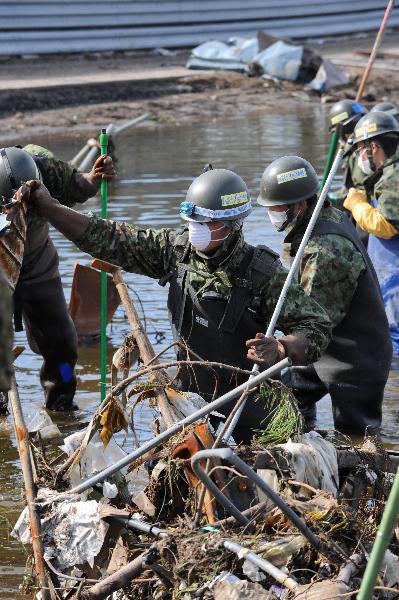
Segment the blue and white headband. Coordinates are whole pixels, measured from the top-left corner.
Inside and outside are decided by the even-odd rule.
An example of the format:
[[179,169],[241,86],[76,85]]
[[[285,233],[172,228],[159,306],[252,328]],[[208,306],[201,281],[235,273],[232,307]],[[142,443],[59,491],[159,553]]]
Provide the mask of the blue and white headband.
[[182,202],[180,205],[180,214],[189,217],[196,215],[205,217],[214,220],[222,220],[226,218],[239,216],[244,213],[251,209],[251,200],[241,205],[234,208],[230,208],[215,210],[199,207],[190,202]]

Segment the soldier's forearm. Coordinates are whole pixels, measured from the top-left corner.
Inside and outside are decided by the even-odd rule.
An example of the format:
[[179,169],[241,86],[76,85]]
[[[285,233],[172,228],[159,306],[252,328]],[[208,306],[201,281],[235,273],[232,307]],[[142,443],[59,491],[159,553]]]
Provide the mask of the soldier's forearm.
[[64,235],[64,236],[72,241],[75,241],[82,237],[88,227],[90,221],[89,217],[59,203],[54,203],[50,206],[45,208],[41,208],[40,213],[54,227]]
[[70,190],[70,195],[72,200],[77,203],[82,203],[86,201],[91,197],[95,196],[95,195],[99,189],[101,181],[101,178],[95,177],[90,173],[74,173],[71,179]]
[[285,336],[279,338],[279,342],[284,346],[285,353],[292,361],[294,365],[306,365],[307,361],[307,354],[309,343],[305,335],[298,333]]

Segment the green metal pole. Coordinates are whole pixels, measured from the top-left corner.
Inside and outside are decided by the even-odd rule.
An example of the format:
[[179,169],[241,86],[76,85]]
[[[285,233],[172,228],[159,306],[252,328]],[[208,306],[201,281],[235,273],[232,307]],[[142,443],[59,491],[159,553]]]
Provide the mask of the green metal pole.
[[329,148],[325,166],[323,172],[322,179],[320,187],[320,191],[322,190],[326,181],[335,157],[337,151],[339,140],[339,133],[336,129],[330,137]]
[[[105,399],[106,393],[107,361],[107,341],[106,337],[107,317],[107,275],[105,272],[101,272],[100,299],[100,329],[101,333],[100,342],[100,394],[101,402]],[[107,218],[107,180],[102,178],[100,191],[101,195],[101,218]],[[105,129],[102,128],[99,140],[101,155],[107,154],[108,142],[108,137]]]
[[399,513],[399,468],[398,468],[385,508],[377,533],[376,537],[361,584],[360,590],[357,596],[357,600],[371,600],[373,596],[375,582],[381,566],[385,552],[389,544]]

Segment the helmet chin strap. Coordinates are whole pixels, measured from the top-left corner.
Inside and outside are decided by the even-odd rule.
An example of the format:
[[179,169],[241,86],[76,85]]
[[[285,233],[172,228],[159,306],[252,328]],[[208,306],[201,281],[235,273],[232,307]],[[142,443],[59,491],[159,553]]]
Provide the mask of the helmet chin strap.
[[283,230],[289,225],[294,225],[299,215],[299,213],[298,212],[295,216],[295,209],[296,203],[294,203],[288,208],[286,212],[287,218],[286,220],[281,227],[281,231],[285,231]]
[[374,162],[372,153],[370,140],[365,140],[366,153],[372,170],[374,173],[377,169],[377,168]]

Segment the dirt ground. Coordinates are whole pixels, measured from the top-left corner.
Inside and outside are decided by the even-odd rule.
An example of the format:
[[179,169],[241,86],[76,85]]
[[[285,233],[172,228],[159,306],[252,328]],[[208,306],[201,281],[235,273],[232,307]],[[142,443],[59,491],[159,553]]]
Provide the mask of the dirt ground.
[[[70,136],[92,135],[106,124],[127,121],[148,111],[150,118],[142,126],[158,126],[164,123],[180,123],[231,118],[248,113],[270,111],[275,109],[291,111],[301,102],[332,102],[341,98],[354,98],[374,39],[374,34],[360,37],[338,38],[310,46],[322,55],[337,62],[350,76],[350,83],[323,96],[309,90],[303,85],[228,72],[190,71],[183,69],[190,51],[179,51],[173,55],[133,52],[97,54],[18,57],[0,57],[0,133],[1,144],[23,143],[37,135],[63,133],[67,130]],[[399,35],[393,32],[386,35],[382,46],[383,54],[378,57],[368,83],[364,100],[366,106],[382,100],[398,101],[399,69],[396,62],[399,55]],[[132,80],[133,73],[138,79]]]

